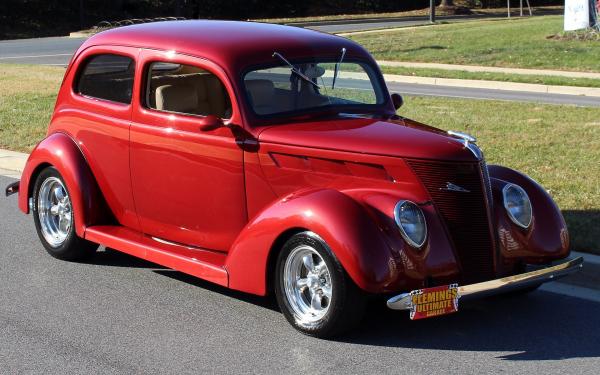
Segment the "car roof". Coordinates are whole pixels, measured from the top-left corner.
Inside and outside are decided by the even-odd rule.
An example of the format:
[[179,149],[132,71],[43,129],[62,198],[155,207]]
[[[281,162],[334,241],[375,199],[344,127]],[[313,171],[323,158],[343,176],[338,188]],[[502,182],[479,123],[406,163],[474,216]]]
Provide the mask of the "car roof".
[[346,48],[348,57],[361,58],[373,61],[367,51],[358,44],[348,39],[312,30],[297,27],[255,22],[204,20],[186,20],[184,21],[168,21],[139,24],[112,29],[94,35],[83,44],[80,51],[95,45],[125,45],[153,49],[159,49],[203,57],[211,60],[230,72],[242,69],[248,66],[273,62],[273,52],[279,52],[289,59],[304,57],[339,57],[341,48]]

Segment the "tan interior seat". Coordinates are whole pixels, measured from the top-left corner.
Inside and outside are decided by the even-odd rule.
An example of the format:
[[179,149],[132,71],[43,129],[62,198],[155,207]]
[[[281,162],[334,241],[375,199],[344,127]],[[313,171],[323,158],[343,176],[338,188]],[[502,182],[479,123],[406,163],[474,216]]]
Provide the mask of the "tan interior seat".
[[[206,73],[194,74],[173,75],[154,77],[151,79],[150,88],[147,99],[150,106],[160,110],[172,111],[200,115],[207,115],[212,114],[222,118],[229,118],[231,115],[231,106],[224,87],[220,80],[214,75]],[[182,103],[174,103],[180,101]],[[179,108],[179,110],[172,109]]]
[[254,80],[246,80],[245,85],[251,99],[253,108],[259,114],[268,114],[274,112],[272,107],[275,97],[274,99],[275,90],[273,82],[271,80],[261,79],[256,79]]
[[186,84],[180,84],[176,85],[165,85],[161,86],[156,89],[156,108],[160,110],[184,113],[198,114],[199,108],[198,104],[199,102],[196,88],[192,85]]

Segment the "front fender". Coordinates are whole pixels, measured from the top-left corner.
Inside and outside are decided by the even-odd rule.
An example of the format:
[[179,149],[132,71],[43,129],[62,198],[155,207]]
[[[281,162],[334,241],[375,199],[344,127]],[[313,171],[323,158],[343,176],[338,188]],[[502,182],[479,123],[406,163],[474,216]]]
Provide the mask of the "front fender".
[[337,190],[327,189],[311,189],[291,194],[274,203],[262,211],[244,228],[230,250],[225,266],[229,274],[229,288],[261,295],[267,294],[268,265],[270,256],[276,256],[278,249],[273,247],[280,235],[291,229],[308,230],[317,234],[327,243],[355,284],[365,291],[376,293],[395,280],[398,271],[394,260],[376,225],[362,206],[353,199]]
[[[557,205],[544,188],[532,179],[525,175],[509,168],[490,164],[489,171],[494,199],[494,217],[501,249],[501,254],[505,259],[512,260],[521,259],[529,263],[546,263],[551,260],[565,258],[569,253],[569,237],[565,221]],[[522,229],[511,222],[503,206],[502,188],[508,183],[513,183],[523,188],[527,193],[531,201],[533,212],[533,221],[529,229]]]
[[42,140],[30,154],[21,177],[18,204],[21,211],[29,213],[28,199],[32,196],[35,179],[41,170],[48,166],[52,166],[56,168],[63,178],[70,197],[74,215],[75,230],[78,235],[83,237],[85,228],[91,224],[96,223],[106,214],[101,208],[102,197],[92,174],[83,155],[73,139],[63,133],[55,133]]

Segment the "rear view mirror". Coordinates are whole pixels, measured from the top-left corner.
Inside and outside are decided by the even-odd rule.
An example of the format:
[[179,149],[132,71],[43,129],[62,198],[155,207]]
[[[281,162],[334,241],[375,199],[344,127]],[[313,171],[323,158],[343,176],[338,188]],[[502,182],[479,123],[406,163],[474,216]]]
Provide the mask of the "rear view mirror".
[[403,99],[401,95],[397,93],[394,93],[390,95],[395,109],[398,110],[403,104]]
[[204,131],[208,131],[216,129],[225,125],[222,119],[214,115],[206,115],[200,122],[200,130]]

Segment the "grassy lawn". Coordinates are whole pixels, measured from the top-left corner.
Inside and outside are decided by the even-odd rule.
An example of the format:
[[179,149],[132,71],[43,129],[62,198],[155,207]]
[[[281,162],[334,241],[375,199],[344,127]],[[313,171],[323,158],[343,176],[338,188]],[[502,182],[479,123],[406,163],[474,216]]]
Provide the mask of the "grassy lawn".
[[550,85],[575,86],[582,87],[600,87],[600,79],[574,78],[555,76],[527,75],[498,73],[492,72],[471,72],[456,70],[451,70],[424,68],[392,67],[388,66],[380,66],[383,73],[415,76],[460,79],[483,80],[526,83]]
[[[509,102],[422,97],[406,97],[404,107],[399,111],[402,115],[446,129],[463,130],[477,136],[489,162],[508,166],[523,171],[544,185],[556,200],[564,213],[570,228],[573,249],[584,251],[600,251],[600,113],[600,109]],[[64,70],[58,67],[3,65],[0,70],[0,126],[0,148],[28,152],[44,136]]]
[[353,35],[349,37],[362,44],[378,59],[387,60],[442,63],[523,68],[534,68],[600,72],[600,41],[570,41],[546,39],[548,36],[559,33],[563,27],[563,16],[545,16],[531,18],[504,20],[476,21],[397,30],[393,31]]
[[59,67],[54,67],[0,64],[0,71],[0,116],[0,147],[17,151],[29,152],[44,136],[54,106],[56,95],[66,69]]

